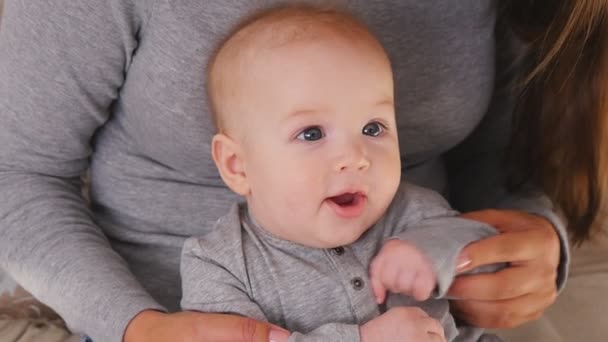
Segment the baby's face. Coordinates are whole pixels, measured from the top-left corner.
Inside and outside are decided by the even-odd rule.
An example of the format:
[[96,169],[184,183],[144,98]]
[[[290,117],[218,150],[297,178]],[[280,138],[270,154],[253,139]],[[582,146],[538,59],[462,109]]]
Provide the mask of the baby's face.
[[244,166],[250,190],[247,200],[254,217],[265,229],[278,236],[305,245],[321,248],[329,248],[352,243],[378,220],[390,204],[400,181],[400,159],[393,101],[393,81],[389,62],[382,53],[362,42],[357,47],[336,39],[290,43],[283,47],[268,49],[261,52],[241,83],[245,95],[238,107],[242,108],[242,138],[240,142],[244,152]]

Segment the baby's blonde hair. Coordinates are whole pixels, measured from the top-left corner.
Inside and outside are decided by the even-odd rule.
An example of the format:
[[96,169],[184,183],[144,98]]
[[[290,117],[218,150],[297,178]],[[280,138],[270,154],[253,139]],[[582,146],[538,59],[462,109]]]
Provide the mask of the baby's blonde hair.
[[207,86],[208,97],[214,123],[220,132],[225,132],[228,126],[227,121],[228,112],[225,101],[229,94],[233,93],[239,85],[230,82],[238,70],[239,63],[246,59],[258,48],[275,48],[284,46],[291,43],[316,39],[328,35],[355,42],[364,42],[381,51],[382,55],[387,55],[381,45],[364,24],[344,9],[303,4],[290,4],[263,10],[247,18],[234,28],[221,43],[219,47],[211,57],[208,65]]

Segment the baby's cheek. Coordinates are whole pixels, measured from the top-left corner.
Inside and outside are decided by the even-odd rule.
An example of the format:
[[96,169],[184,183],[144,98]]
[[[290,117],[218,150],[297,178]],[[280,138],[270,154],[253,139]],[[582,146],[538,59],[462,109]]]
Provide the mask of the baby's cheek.
[[283,200],[285,205],[290,209],[297,211],[302,210],[302,208],[310,206],[313,190],[309,187],[302,186],[298,186],[298,182],[295,182],[291,184],[286,184],[283,191]]
[[276,204],[286,210],[290,210],[292,215],[302,212],[306,208],[319,205],[320,198],[324,192],[324,182],[322,166],[305,158],[297,158],[297,161],[292,158],[285,158],[288,160],[283,160],[280,167],[273,168],[271,172],[264,174],[268,184],[268,191],[272,191],[275,195],[274,197],[278,203]]
[[306,211],[313,207],[318,205],[321,200],[319,193],[319,182],[302,176],[297,174],[292,174],[289,181],[285,183],[280,191],[282,192],[282,199],[286,207],[294,213]]

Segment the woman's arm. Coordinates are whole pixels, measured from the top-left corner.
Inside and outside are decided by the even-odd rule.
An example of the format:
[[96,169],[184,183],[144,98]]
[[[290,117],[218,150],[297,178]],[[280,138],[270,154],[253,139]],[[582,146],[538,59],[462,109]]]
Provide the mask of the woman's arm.
[[107,240],[96,225],[80,193],[80,176],[86,171],[92,151],[91,140],[94,133],[109,117],[109,107],[116,98],[136,44],[135,33],[140,29],[145,16],[143,10],[129,1],[18,1],[6,0],[0,35],[0,160],[0,237],[0,264],[21,284],[62,316],[72,330],[89,334],[97,341],[120,341],[127,323],[139,312],[145,309],[163,310],[146,292],[132,275],[124,261],[111,249]]
[[[520,262],[518,268],[510,267],[491,275],[475,276],[457,279],[449,295],[465,299],[453,303],[455,307],[466,313],[465,317],[470,323],[484,327],[509,327],[521,324],[532,319],[543,312],[554,301],[557,290],[563,288],[567,274],[569,260],[568,239],[563,222],[554,211],[551,204],[544,195],[535,191],[509,193],[506,189],[505,154],[509,141],[513,105],[509,90],[505,86],[512,70],[508,70],[508,60],[501,58],[498,63],[497,84],[502,85],[495,90],[493,99],[484,119],[467,139],[447,154],[445,158],[449,177],[451,203],[456,209],[466,212],[489,208],[500,208],[504,210],[471,213],[465,216],[493,225],[501,232],[499,236],[477,242],[464,251],[473,259],[471,266],[501,262],[515,263]],[[524,255],[527,262],[522,263],[522,251],[532,250],[536,253]],[[516,288],[524,292],[515,292],[508,290]],[[487,213],[496,215],[492,220]],[[488,290],[480,292],[481,287]],[[503,209],[517,209],[507,211]]]

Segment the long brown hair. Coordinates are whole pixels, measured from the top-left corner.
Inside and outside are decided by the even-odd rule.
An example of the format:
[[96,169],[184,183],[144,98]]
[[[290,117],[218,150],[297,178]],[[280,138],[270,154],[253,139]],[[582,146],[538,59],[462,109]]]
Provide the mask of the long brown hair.
[[603,225],[608,225],[606,213],[608,188],[608,0],[546,0],[510,1],[502,0],[501,18],[526,47],[521,65],[523,69],[516,83],[516,107],[512,130],[509,158],[511,169],[509,185],[515,187],[531,182],[540,186],[566,218],[573,242],[578,245],[587,239]]

